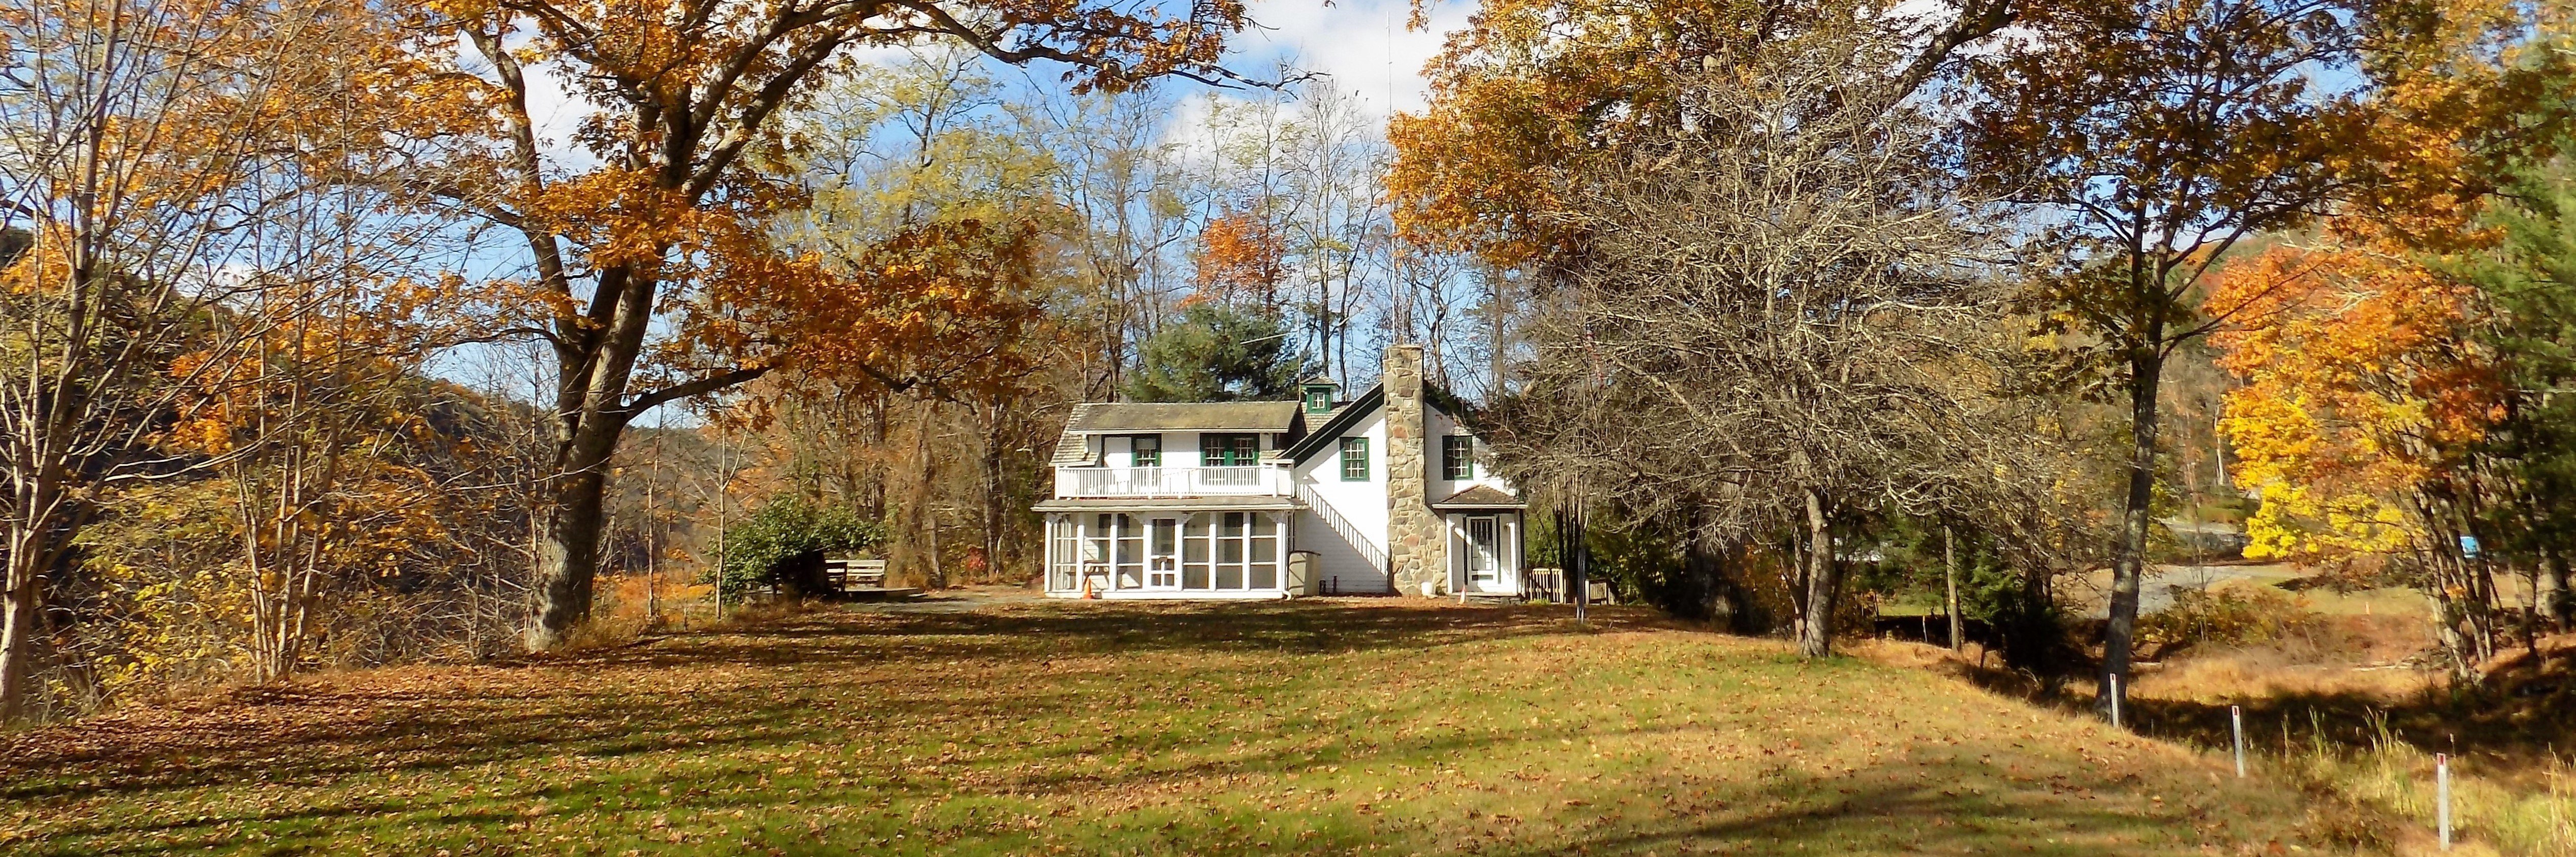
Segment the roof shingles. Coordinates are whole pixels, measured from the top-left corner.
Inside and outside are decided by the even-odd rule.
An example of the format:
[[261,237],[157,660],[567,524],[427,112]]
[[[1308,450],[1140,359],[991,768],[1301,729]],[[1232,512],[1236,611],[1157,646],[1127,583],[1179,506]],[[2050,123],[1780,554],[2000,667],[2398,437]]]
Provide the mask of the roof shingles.
[[1177,431],[1236,431],[1277,433],[1291,431],[1300,403],[1292,401],[1256,401],[1207,403],[1089,403],[1078,406],[1067,423],[1066,434]]

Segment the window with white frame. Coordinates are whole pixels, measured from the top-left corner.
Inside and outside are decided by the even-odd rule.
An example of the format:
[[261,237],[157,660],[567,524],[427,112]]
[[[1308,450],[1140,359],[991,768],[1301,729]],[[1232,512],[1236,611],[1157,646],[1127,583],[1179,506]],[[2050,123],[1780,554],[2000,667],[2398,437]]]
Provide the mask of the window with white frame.
[[1449,435],[1442,438],[1443,479],[1455,481],[1471,480],[1474,474],[1473,453],[1473,437],[1465,435]]

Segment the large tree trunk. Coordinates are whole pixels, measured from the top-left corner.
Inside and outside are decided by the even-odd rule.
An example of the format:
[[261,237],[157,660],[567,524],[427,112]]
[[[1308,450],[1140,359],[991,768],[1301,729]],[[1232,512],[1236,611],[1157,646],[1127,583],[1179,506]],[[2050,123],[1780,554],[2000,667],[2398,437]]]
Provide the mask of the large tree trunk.
[[549,650],[563,646],[569,632],[588,618],[592,605],[604,517],[605,455],[589,466],[569,466],[557,476],[557,489],[551,499],[537,545],[535,573],[537,598],[536,611],[525,633],[525,645],[532,650]]
[[7,522],[5,568],[5,592],[0,592],[0,726],[30,714],[36,638],[42,633],[42,609],[46,575],[56,561],[66,533],[75,530],[79,524],[77,509],[67,510],[62,487],[55,477],[63,469],[40,463],[19,467],[25,475],[11,499],[15,505]]
[[5,598],[0,598],[0,726],[12,722],[26,713],[33,657],[33,641],[37,628],[41,569],[33,566],[31,548],[34,538],[27,528],[13,525],[7,559]]
[[[609,465],[624,427],[624,414],[615,408],[624,400],[627,377],[641,348],[644,312],[632,313],[633,327],[628,330],[626,309],[621,308],[621,325],[605,333],[589,360],[569,361],[560,399],[559,444],[544,524],[539,531],[535,561],[536,611],[525,633],[525,644],[532,650],[549,650],[563,646],[568,632],[589,618],[605,520],[604,497]],[[650,302],[650,288],[626,300]]]
[[2131,355],[2129,384],[2132,401],[2132,446],[2126,493],[2114,559],[2112,589],[2096,706],[2105,713],[2110,709],[2115,685],[2125,706],[2141,591],[2145,549],[2148,537],[2157,452],[2158,406],[2163,355],[2151,346]]
[[1831,653],[1833,622],[1840,581],[1826,508],[1826,500],[1821,491],[1810,489],[1805,492],[1805,504],[1808,548],[1806,552],[1809,565],[1806,583],[1805,616],[1800,629],[1800,651],[1806,658],[1824,657]]

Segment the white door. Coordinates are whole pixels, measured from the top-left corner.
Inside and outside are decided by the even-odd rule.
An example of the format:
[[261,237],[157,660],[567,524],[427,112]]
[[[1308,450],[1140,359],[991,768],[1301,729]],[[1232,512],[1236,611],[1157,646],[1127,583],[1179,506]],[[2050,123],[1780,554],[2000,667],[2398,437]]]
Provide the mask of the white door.
[[1477,592],[1502,591],[1499,561],[1499,519],[1492,516],[1475,516],[1466,519],[1468,553],[1466,558],[1469,590]]
[[1150,521],[1149,547],[1147,560],[1148,568],[1145,588],[1151,590],[1176,590],[1180,588],[1179,562],[1179,519],[1157,518]]

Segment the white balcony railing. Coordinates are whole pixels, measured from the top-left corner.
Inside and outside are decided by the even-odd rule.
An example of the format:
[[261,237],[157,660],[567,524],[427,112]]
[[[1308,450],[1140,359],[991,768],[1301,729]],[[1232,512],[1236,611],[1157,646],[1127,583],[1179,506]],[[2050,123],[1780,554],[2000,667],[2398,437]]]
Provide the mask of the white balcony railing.
[[1287,496],[1293,488],[1287,469],[1271,466],[1247,466],[1087,467],[1057,467],[1056,495],[1063,498],[1232,496],[1249,495]]

